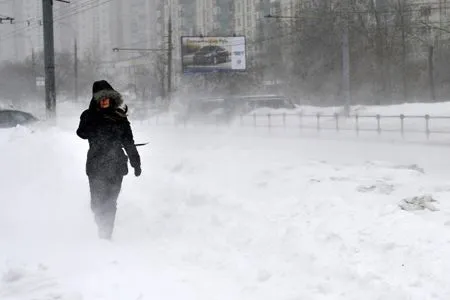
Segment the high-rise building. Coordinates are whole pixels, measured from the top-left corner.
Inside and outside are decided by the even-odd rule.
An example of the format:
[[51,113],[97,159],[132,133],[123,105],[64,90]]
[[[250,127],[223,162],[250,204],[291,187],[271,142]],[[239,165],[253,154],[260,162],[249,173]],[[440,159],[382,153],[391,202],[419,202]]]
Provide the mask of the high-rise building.
[[201,34],[205,36],[209,35],[217,29],[217,23],[215,17],[218,13],[215,0],[197,0],[196,3],[197,7],[196,12],[197,10],[196,17],[196,26],[199,34]]
[[257,13],[259,6],[258,7],[259,1],[257,0],[234,0],[234,21],[235,33],[238,35],[245,35],[249,39],[254,39],[256,35],[257,21],[260,17]]
[[[168,49],[169,45],[169,41],[168,39],[170,35],[173,49],[172,54],[172,64],[174,72],[178,74],[180,72],[181,64],[181,36],[189,34],[188,29],[190,24],[192,24],[188,17],[192,14],[193,10],[192,9],[193,2],[189,0],[170,0],[168,1],[158,0],[157,7],[156,33],[158,37],[157,40],[158,41],[157,48],[162,49]],[[158,54],[166,55],[169,52],[163,51]],[[169,33],[169,22],[171,22],[171,33]],[[175,76],[173,79],[178,80]]]
[[181,35],[187,36],[191,36],[198,35],[197,28],[197,0],[179,0],[180,12],[179,16],[180,22],[180,26],[179,30]]
[[[72,5],[61,3],[57,4],[59,5],[54,5],[54,36],[55,52],[73,52],[74,43],[77,38],[78,28],[76,11]],[[42,26],[40,26],[40,30],[43,30]],[[37,1],[41,3],[42,7],[42,1]]]
[[[233,10],[234,6],[232,0],[178,0],[176,1],[172,1],[172,19],[174,26],[175,24],[174,31],[179,31],[181,35],[202,35],[206,36],[211,35],[229,35],[234,32],[233,15]],[[178,11],[175,10],[177,6]]]
[[234,19],[234,0],[216,0],[216,13],[215,17],[216,27],[216,34],[221,35],[231,35],[235,34]]
[[281,15],[290,17],[295,16],[296,12],[296,11],[301,3],[301,1],[287,0],[280,0],[280,5]]
[[[95,38],[95,33],[94,12],[92,9],[84,10],[83,11],[84,7],[82,8],[78,6],[78,10],[76,4],[72,5],[71,3],[72,8],[71,11],[73,15],[73,21],[69,23],[74,27],[76,34],[78,47],[79,57],[82,57],[86,55],[90,55],[93,57],[97,56],[95,52],[94,42]],[[61,32],[68,30],[68,25],[64,26],[59,25],[55,24],[55,26],[61,26]],[[67,22],[64,23],[67,24]]]

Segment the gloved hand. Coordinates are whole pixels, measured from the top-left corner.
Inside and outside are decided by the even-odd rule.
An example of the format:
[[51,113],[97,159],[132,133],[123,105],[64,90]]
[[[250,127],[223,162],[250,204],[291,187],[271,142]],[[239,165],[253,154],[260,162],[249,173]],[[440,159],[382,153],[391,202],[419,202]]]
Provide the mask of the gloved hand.
[[142,171],[140,166],[135,168],[134,169],[134,173],[136,177],[139,177],[141,175]]

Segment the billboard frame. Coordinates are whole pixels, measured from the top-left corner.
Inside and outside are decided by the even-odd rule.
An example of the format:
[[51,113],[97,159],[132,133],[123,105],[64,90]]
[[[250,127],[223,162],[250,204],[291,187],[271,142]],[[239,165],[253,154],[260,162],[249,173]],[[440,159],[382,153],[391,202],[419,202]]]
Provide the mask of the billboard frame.
[[[247,52],[247,39],[245,35],[216,35],[212,36],[194,35],[186,35],[180,37],[180,43],[181,65],[182,75],[191,75],[217,73],[243,73],[247,72],[247,57],[248,59]],[[187,71],[184,64],[183,45],[183,39],[188,38],[244,38],[244,49],[245,69],[218,69],[212,68],[209,70],[205,69],[196,71],[195,70],[191,71]]]

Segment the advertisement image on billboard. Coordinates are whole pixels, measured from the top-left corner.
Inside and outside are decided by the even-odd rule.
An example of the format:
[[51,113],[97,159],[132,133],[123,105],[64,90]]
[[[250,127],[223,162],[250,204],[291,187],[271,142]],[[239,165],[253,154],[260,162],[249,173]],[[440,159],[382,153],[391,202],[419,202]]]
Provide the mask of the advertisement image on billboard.
[[246,51],[245,38],[244,36],[222,37],[191,37],[183,36],[181,40],[183,73],[196,73],[219,72],[227,72],[246,71]]

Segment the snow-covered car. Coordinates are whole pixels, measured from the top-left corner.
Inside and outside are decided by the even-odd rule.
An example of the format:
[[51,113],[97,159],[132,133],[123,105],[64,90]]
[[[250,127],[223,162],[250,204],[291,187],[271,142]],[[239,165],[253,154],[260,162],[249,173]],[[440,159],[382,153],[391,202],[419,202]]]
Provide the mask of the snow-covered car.
[[24,126],[25,125],[29,125],[35,123],[39,121],[35,116],[30,113],[18,110],[7,109],[5,110],[0,110],[0,128],[12,128],[17,126],[20,125]]
[[273,110],[283,109],[288,110],[292,110],[296,109],[296,105],[287,97],[280,95],[268,95],[235,95],[228,100],[233,103],[235,113],[243,115],[260,109]]
[[283,109],[295,109],[295,106],[289,98],[283,96],[277,95],[252,95],[250,96],[243,96],[241,99],[245,101],[248,105],[251,110],[260,108]]
[[190,99],[186,108],[183,112],[177,115],[176,122],[185,122],[187,121],[197,123],[208,123],[227,122],[231,116],[230,114],[232,110],[230,106],[230,102],[226,98],[222,97],[212,98],[208,98]]

